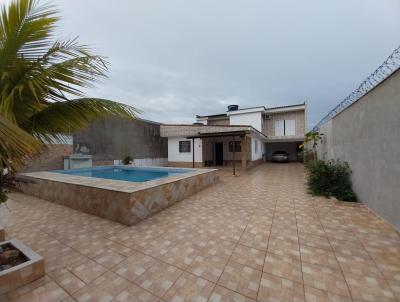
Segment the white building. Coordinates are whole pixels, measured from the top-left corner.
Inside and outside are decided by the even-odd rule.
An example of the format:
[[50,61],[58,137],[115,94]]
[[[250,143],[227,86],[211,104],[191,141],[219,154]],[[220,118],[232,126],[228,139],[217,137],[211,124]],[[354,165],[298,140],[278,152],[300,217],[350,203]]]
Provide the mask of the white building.
[[292,161],[297,159],[298,146],[303,140],[306,128],[306,103],[302,104],[271,108],[267,108],[263,106],[239,109],[237,105],[230,105],[225,113],[213,115],[196,116],[197,122],[192,125],[173,124],[161,125],[160,135],[168,138],[168,162],[170,166],[187,167],[219,166],[232,164],[239,165],[244,169],[270,159],[273,152],[279,150],[283,150],[289,153],[289,157]]

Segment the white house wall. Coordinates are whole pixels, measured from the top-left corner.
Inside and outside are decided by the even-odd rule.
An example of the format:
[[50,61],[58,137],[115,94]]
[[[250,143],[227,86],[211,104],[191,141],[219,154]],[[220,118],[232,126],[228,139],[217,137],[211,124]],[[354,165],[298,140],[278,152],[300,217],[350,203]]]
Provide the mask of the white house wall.
[[262,121],[261,112],[255,112],[255,113],[235,114],[229,116],[230,118],[230,125],[249,125],[253,127],[257,130],[261,132],[262,130]]
[[[253,161],[261,159],[264,152],[264,142],[256,138],[251,138],[251,160]],[[256,147],[255,149],[256,141],[258,145],[257,152],[256,151]]]
[[[192,144],[192,140],[191,139],[187,139],[183,137],[179,138],[180,137],[172,137],[168,138],[168,161],[171,162],[192,162],[193,158],[193,146],[191,146],[191,152],[184,152],[180,153],[179,150],[179,141],[191,141],[191,145]],[[203,161],[202,154],[202,140],[200,139],[195,139],[194,142],[195,162],[201,162]]]

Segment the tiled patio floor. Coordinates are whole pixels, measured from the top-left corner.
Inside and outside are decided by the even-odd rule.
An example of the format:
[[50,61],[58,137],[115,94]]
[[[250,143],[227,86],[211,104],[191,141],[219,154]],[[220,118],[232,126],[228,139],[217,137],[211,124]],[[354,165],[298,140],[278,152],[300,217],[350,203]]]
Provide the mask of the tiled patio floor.
[[400,237],[390,226],[363,207],[340,206],[324,199],[312,197],[306,194],[304,170],[300,164],[264,164],[239,177],[222,177],[219,183],[173,206],[133,227],[128,227],[21,194],[11,194],[10,212],[4,207],[0,208],[0,220],[6,230],[8,236],[22,240],[45,258],[47,273],[46,277],[13,292],[6,297],[0,297],[1,301],[163,301],[313,301],[400,301]]

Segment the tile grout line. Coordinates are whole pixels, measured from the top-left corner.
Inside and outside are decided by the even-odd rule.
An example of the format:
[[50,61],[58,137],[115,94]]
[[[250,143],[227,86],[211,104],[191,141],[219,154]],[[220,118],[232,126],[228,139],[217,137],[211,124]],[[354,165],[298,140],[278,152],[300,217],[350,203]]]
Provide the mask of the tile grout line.
[[298,240],[299,252],[300,258],[301,272],[303,287],[304,300],[306,301],[306,291],[304,279],[303,268],[303,262],[301,250],[300,240],[298,226],[297,212],[296,203],[294,200],[293,203],[295,212],[296,226]]
[[313,203],[313,207],[318,219],[319,223],[320,223],[323,230],[328,241],[330,245],[336,260],[340,269],[341,274],[346,284],[348,291],[350,295],[350,298],[353,302],[354,300],[354,299],[350,290],[350,288],[344,274],[342,267],[341,267],[336,255],[335,251],[332,246],[330,239],[325,230],[325,228],[321,221],[320,217],[317,210],[316,209],[314,204]]
[[272,219],[271,224],[269,230],[268,240],[267,244],[267,248],[265,252],[264,262],[263,265],[261,273],[261,277],[257,292],[257,296],[256,301],[258,300],[259,293],[261,285],[262,277],[264,273],[264,269],[265,263],[268,253],[269,242],[271,237],[272,228],[274,221],[276,213],[277,201],[276,199],[275,203],[275,207],[274,207]]
[[[241,238],[243,235],[248,226],[252,216],[253,216],[256,209],[253,209],[252,213],[246,224],[246,225],[241,234],[239,238],[236,242],[231,254],[228,259],[225,265],[223,270],[218,279],[215,283],[213,290],[214,292],[214,290],[217,285],[222,286],[217,282],[219,282],[221,277],[225,271],[226,267],[231,259],[234,252],[234,251],[239,243]],[[242,293],[237,292],[224,286],[223,287],[238,293],[243,296],[248,298],[252,299],[252,298]],[[209,300],[212,294],[211,294],[209,298],[207,299]],[[258,296],[258,290],[257,292],[257,296]],[[241,187],[242,188],[243,184]],[[236,263],[235,260],[234,262]],[[257,301],[257,297],[256,298]]]
[[[400,300],[394,292],[391,285],[390,284],[380,268],[375,260],[370,254],[366,248],[362,240],[359,240],[359,238],[355,235],[357,238],[360,242],[362,246],[366,252],[368,256],[371,260],[376,266],[378,270],[382,276],[382,278],[386,283],[391,291],[394,297],[397,301],[400,301]],[[353,231],[352,231],[353,233],[355,232]]]

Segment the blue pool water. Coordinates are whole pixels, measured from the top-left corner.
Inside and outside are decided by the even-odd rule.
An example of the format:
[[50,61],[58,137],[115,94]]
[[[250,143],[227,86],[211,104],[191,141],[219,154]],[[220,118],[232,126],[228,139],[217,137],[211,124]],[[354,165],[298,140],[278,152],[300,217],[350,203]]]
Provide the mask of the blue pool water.
[[65,170],[59,170],[53,172],[73,175],[91,177],[107,179],[128,181],[135,182],[143,182],[156,179],[183,174],[189,171],[181,169],[165,168],[144,168],[136,167],[114,166],[109,167],[99,167],[83,169]]

